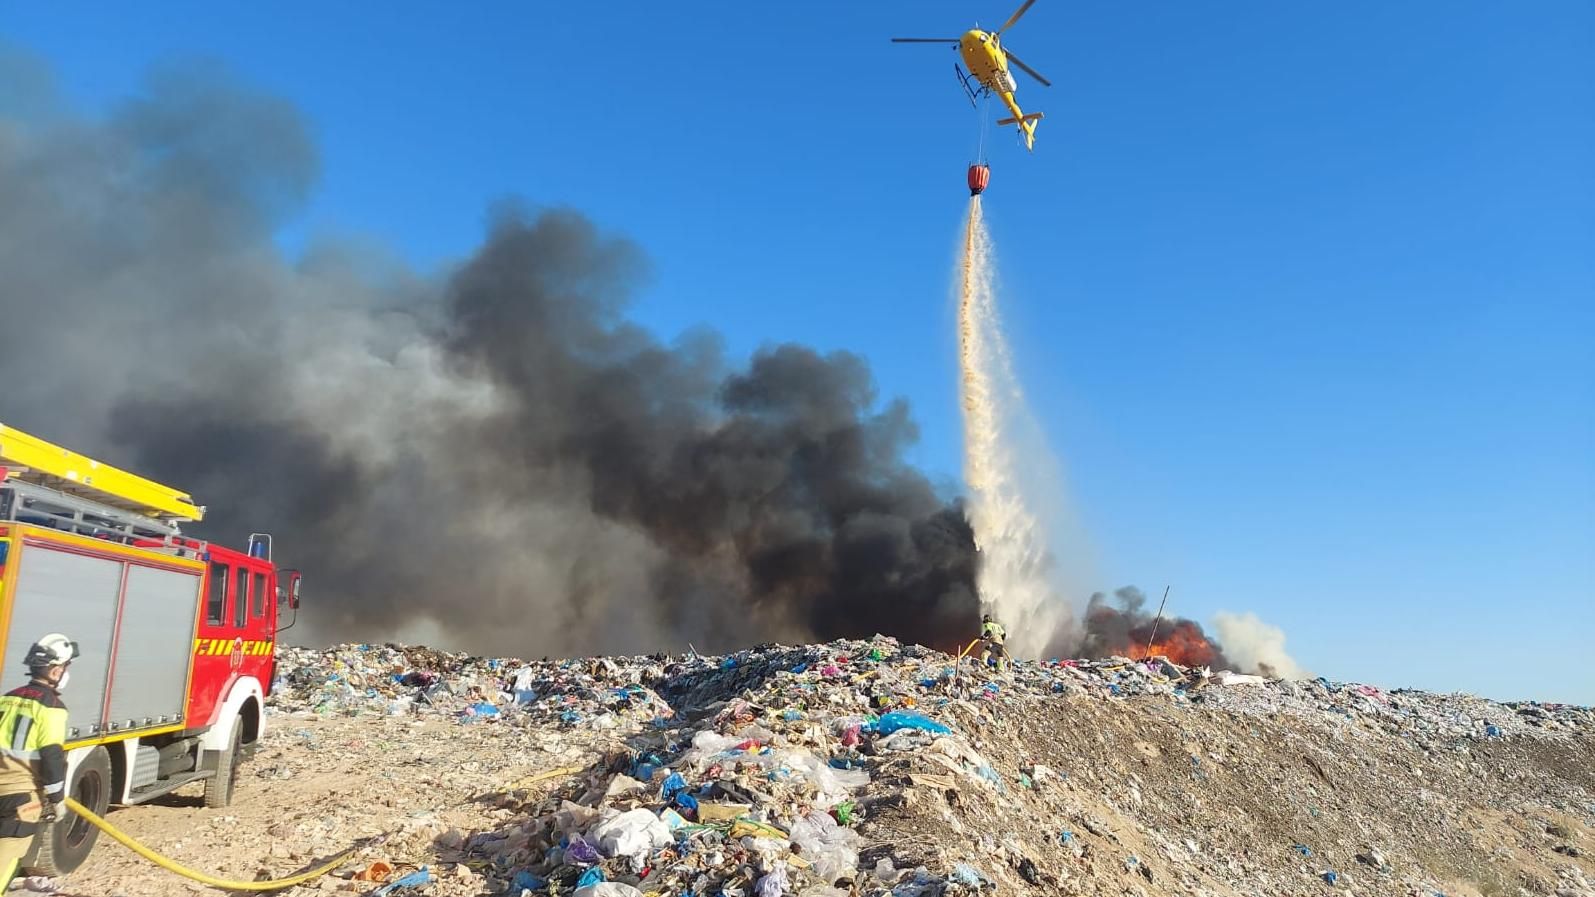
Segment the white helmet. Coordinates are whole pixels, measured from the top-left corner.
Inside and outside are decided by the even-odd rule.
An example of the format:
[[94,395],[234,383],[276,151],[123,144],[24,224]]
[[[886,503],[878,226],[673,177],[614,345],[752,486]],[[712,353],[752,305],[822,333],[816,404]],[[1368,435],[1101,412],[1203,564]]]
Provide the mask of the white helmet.
[[28,670],[40,670],[52,666],[68,664],[80,655],[79,645],[61,633],[51,633],[42,637],[30,647],[24,662]]

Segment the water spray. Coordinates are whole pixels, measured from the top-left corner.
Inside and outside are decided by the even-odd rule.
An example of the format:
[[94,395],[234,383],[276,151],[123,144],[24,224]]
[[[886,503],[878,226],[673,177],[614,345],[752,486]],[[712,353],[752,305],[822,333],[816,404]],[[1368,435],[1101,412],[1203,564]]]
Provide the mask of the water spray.
[[976,584],[982,603],[1014,633],[1013,648],[1019,655],[1036,656],[1068,615],[1068,608],[1053,580],[1052,558],[1044,526],[1033,504],[1037,491],[1023,480],[1036,459],[1026,457],[1015,424],[1028,416],[996,306],[992,242],[983,220],[981,193],[989,182],[989,167],[976,163],[967,172],[971,192],[960,273],[959,320],[960,391],[965,443],[964,475],[971,494],[967,512],[980,558]]

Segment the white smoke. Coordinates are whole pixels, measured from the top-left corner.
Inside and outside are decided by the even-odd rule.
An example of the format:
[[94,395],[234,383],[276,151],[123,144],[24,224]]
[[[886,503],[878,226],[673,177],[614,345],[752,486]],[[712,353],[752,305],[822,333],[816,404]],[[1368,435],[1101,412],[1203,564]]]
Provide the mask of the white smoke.
[[1305,679],[1311,675],[1288,654],[1285,646],[1286,636],[1282,629],[1263,621],[1251,611],[1239,614],[1221,611],[1214,614],[1213,626],[1226,655],[1244,671],[1262,671],[1287,679]]

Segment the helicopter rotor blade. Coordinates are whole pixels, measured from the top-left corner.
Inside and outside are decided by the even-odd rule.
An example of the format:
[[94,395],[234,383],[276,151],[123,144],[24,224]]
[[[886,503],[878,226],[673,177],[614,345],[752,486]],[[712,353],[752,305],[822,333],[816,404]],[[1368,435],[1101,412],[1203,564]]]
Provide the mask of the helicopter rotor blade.
[[899,43],[941,43],[956,44],[960,43],[959,39],[943,39],[921,38],[892,38],[890,42]]
[[1051,82],[1021,60],[1010,50],[1004,47],[1003,52],[1006,56],[1008,61],[1014,64],[1026,73],[1044,86],[1048,87],[1052,86]]
[[1024,4],[994,33],[999,35],[1015,24],[1028,10],[1037,0],[1025,0]]

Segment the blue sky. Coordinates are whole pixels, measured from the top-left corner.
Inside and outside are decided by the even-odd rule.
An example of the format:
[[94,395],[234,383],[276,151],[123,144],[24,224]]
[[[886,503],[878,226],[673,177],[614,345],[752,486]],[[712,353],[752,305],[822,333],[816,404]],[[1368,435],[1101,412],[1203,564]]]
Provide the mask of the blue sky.
[[[1020,101],[1047,114],[1033,156],[996,129],[987,137],[994,182],[986,198],[1021,375],[1069,478],[1068,500],[1087,531],[1090,578],[1102,588],[1173,585],[1172,610],[1205,621],[1215,610],[1252,611],[1285,629],[1298,661],[1333,678],[1595,703],[1595,669],[1582,652],[1595,625],[1595,110],[1595,6],[1585,3],[1136,4],[1040,0],[1008,40],[1054,87],[1021,82]],[[774,340],[850,349],[870,359],[884,395],[907,396],[923,429],[912,460],[952,484],[961,462],[949,280],[978,122],[952,78],[950,50],[888,45],[892,34],[949,35],[1008,16],[1004,3],[740,4],[720,9],[663,4],[176,4],[97,7],[5,6],[0,31],[53,65],[64,93],[90,114],[136,91],[151,65],[206,56],[303,110],[323,151],[321,186],[280,237],[290,251],[314,236],[360,234],[427,268],[470,251],[491,204],[506,195],[578,208],[647,249],[654,273],[634,315],[666,336],[708,324],[739,354]]]

